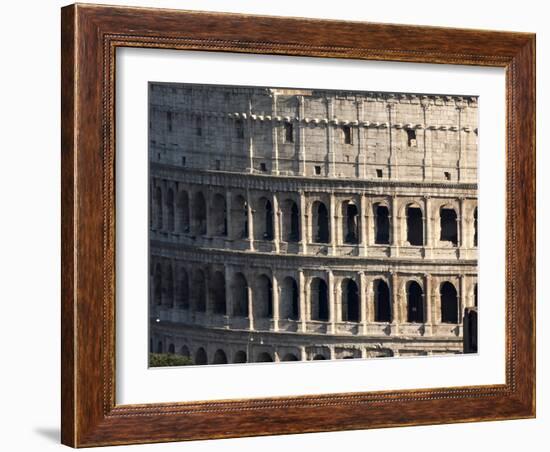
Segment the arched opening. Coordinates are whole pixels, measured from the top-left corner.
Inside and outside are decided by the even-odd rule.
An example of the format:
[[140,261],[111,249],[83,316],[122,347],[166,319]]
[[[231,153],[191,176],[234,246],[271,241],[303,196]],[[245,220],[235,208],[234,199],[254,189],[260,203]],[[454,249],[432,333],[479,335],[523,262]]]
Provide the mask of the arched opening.
[[273,362],[273,359],[271,355],[267,352],[261,352],[257,357],[256,363],[257,362]]
[[408,282],[407,295],[407,321],[410,323],[425,323],[423,300],[423,291],[419,284],[415,281]]
[[455,246],[457,246],[458,240],[457,215],[454,209],[450,208],[443,208],[443,206],[440,210],[440,241],[451,242]]
[[273,296],[271,279],[266,275],[260,275],[256,281],[256,292],[254,295],[255,318],[272,318],[273,312]]
[[158,263],[155,267],[154,280],[153,284],[154,286],[154,304],[160,306],[162,303],[162,272],[161,265],[162,264]]
[[441,308],[441,322],[445,323],[458,324],[458,301],[457,292],[453,284],[449,282],[445,282],[440,286]]
[[171,188],[167,190],[166,203],[166,210],[167,216],[166,221],[167,219],[166,229],[172,233],[175,229],[175,216],[174,209],[175,211],[174,197],[174,193]]
[[282,359],[282,361],[299,361],[299,359],[295,354],[291,353],[287,353]]
[[172,342],[170,345],[169,343],[168,349],[168,353],[171,354],[175,354],[175,346]]
[[170,307],[174,307],[174,279],[172,265],[168,263],[166,271],[166,276],[164,281],[165,285],[164,290],[164,305]]
[[210,286],[211,298],[213,305],[213,313],[226,315],[226,306],[225,283],[225,277],[223,273],[218,271],[214,273],[210,282]]
[[187,191],[182,191],[178,194],[177,205],[177,209],[179,221],[179,231],[184,233],[188,233],[190,229],[189,218],[189,197]]
[[312,279],[310,286],[311,300],[310,299],[311,315],[312,320],[325,321],[329,321],[329,311],[328,296],[327,283],[322,279],[317,277]]
[[407,232],[407,240],[411,246],[423,246],[423,229],[422,210],[418,207],[417,207],[411,205],[406,208]]
[[316,354],[313,358],[313,360],[325,360],[327,359],[324,355],[320,354]]
[[249,302],[248,297],[248,286],[247,281],[245,277],[242,273],[236,273],[233,278],[232,291],[232,296],[234,308],[232,309],[234,310],[233,315],[239,317],[248,317],[248,306]]
[[474,305],[477,309],[478,305],[478,286],[477,282],[474,286]]
[[283,204],[283,240],[287,242],[297,242],[300,240],[299,219],[299,210],[295,202],[291,199],[287,199]]
[[157,353],[162,354],[163,352],[163,345],[162,341],[158,341],[157,346]]
[[180,350],[180,355],[181,355],[186,358],[190,358],[190,353],[189,348],[185,345],[183,345]]
[[205,235],[207,231],[207,227],[206,206],[206,202],[203,193],[199,191],[195,194],[193,204],[193,214],[192,216],[194,225],[193,230],[195,235]]
[[227,236],[227,221],[226,202],[225,197],[218,193],[213,197],[212,202],[209,213],[211,225],[211,235],[218,236]]
[[156,187],[155,192],[154,207],[155,205],[155,225],[158,230],[163,230],[163,211],[162,192],[160,187]]
[[341,289],[342,297],[342,321],[357,322],[359,321],[360,314],[360,307],[358,286],[354,280],[347,278],[342,281]]
[[195,310],[199,312],[205,312],[206,306],[206,280],[205,275],[203,271],[199,269],[194,271],[193,282],[193,297]]
[[313,230],[312,239],[317,243],[329,243],[329,218],[328,211],[324,203],[318,201],[314,202],[312,207],[313,217],[313,223],[312,221]]
[[185,268],[181,268],[179,272],[177,295],[177,304],[180,308],[184,309],[188,309],[189,305],[189,281],[188,274]]
[[220,349],[219,349],[215,352],[213,360],[213,364],[227,364],[228,362],[227,357],[224,351]]
[[248,238],[248,209],[246,201],[244,197],[240,195],[236,195],[233,200],[231,209],[232,234],[234,239],[244,239]]
[[349,244],[355,244],[359,243],[359,226],[358,224],[359,214],[357,206],[351,202],[344,202],[342,205],[343,229],[343,239],[344,243]]
[[205,365],[208,363],[207,358],[207,354],[204,348],[201,347],[196,351],[195,356],[195,364],[198,365]]
[[268,199],[264,198],[260,198],[258,202],[258,208],[254,215],[254,234],[256,240],[273,240],[273,210],[272,203]]
[[233,362],[236,363],[246,363],[247,361],[247,355],[245,351],[239,351],[235,354]]
[[474,247],[477,247],[478,245],[478,211],[477,206],[474,211]]
[[295,279],[291,277],[286,277],[283,281],[281,288],[281,303],[280,314],[281,318],[284,318],[292,320],[297,320],[299,317],[299,299],[298,286]]
[[383,279],[379,279],[374,281],[374,316],[376,322],[392,322],[392,317],[390,295],[390,291],[387,283]]
[[390,244],[390,227],[389,212],[388,207],[383,205],[377,204],[374,206],[375,226],[375,244]]

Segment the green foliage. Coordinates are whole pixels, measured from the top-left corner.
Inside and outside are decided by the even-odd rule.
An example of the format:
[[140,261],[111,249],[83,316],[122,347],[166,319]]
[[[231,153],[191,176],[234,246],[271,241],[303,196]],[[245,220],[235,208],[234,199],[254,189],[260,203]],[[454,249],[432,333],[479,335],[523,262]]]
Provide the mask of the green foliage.
[[188,357],[180,356],[182,355],[171,354],[149,353],[149,366],[152,367],[182,366],[194,364],[192,359]]

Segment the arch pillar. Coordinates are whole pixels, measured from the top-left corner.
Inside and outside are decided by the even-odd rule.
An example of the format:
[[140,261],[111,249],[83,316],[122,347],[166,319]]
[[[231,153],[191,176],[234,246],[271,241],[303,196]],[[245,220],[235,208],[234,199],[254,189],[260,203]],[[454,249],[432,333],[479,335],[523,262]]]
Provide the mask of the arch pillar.
[[369,217],[367,199],[365,195],[361,193],[360,198],[360,234],[361,254],[366,257],[367,253],[367,248],[369,243],[369,239],[368,235],[369,231],[368,227]]
[[402,299],[402,295],[399,290],[399,278],[397,273],[392,272],[390,277],[392,306],[392,322],[395,326],[395,333],[398,333],[399,327],[402,321],[401,311]]
[[251,204],[251,198],[249,189],[247,189],[246,192],[247,213],[248,235],[249,248],[252,252],[254,249],[254,220],[253,215],[254,213]]
[[329,223],[330,231],[330,254],[335,254],[337,247],[337,224],[338,220],[336,210],[336,198],[334,192],[330,192],[330,202],[329,211],[330,219],[329,217],[330,225]]
[[424,241],[425,251],[425,258],[431,258],[434,245],[434,241],[433,224],[434,219],[432,215],[432,203],[431,197],[427,196],[424,198],[425,208],[425,237]]
[[309,229],[307,223],[308,216],[307,215],[307,205],[305,193],[301,190],[299,193],[300,225],[300,252],[303,254],[307,254],[307,243],[309,238],[308,235],[308,231]]
[[254,330],[254,309],[253,297],[251,279],[249,274],[246,275],[247,285],[247,292],[248,308],[249,328],[250,330]]
[[232,228],[233,222],[231,221],[232,205],[232,193],[231,191],[227,191],[225,195],[226,195],[226,212],[225,216],[226,228],[226,238],[227,240],[231,240],[233,236],[233,226]]
[[334,275],[331,269],[328,272],[328,294],[329,316],[329,325],[328,332],[333,335],[335,331],[335,312],[336,308],[335,297],[335,292]]
[[276,193],[273,193],[272,196],[273,218],[273,234],[274,252],[279,253],[281,237],[281,229],[280,225],[281,213],[279,208],[278,199]]
[[359,272],[360,282],[360,320],[362,327],[362,334],[367,334],[367,325],[369,320],[369,316],[368,302],[371,298],[370,293],[370,285],[365,272]]
[[398,213],[398,201],[396,196],[391,196],[391,213],[392,217],[391,228],[391,241],[390,252],[392,257],[395,257],[399,255],[399,247],[401,246],[400,231],[400,227]]
[[280,288],[278,282],[278,278],[275,272],[272,275],[272,291],[273,313],[273,331],[279,331],[280,309]]
[[226,265],[224,274],[225,276],[225,290],[226,306],[226,310],[225,314],[229,319],[232,315],[233,311],[233,298],[232,281],[234,272],[231,266]]
[[306,332],[306,325],[307,315],[306,300],[308,299],[306,295],[306,284],[303,270],[299,268],[298,272],[299,276],[298,286],[299,290],[299,304],[300,326],[302,332]]

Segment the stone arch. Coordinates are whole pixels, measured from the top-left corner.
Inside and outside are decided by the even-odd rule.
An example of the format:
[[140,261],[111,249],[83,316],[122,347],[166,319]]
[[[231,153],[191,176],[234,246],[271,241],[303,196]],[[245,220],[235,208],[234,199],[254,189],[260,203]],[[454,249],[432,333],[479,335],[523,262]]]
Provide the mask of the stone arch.
[[256,363],[257,362],[273,362],[273,358],[270,353],[266,352],[262,352],[257,355]]
[[407,301],[407,322],[412,323],[425,323],[424,297],[422,288],[419,283],[413,280],[406,283]]
[[291,199],[286,199],[282,205],[282,211],[283,219],[282,223],[283,229],[283,240],[287,242],[298,242],[300,239],[300,216],[298,207],[296,203]]
[[153,280],[153,293],[154,301],[153,299],[154,304],[158,306],[162,305],[162,272],[161,263],[156,263],[155,270]]
[[412,203],[407,205],[405,210],[406,216],[407,236],[407,240],[411,246],[423,246],[424,242],[423,221],[423,216],[422,209],[416,204]]
[[263,197],[258,200],[258,207],[254,215],[255,220],[254,224],[255,240],[273,240],[273,220],[274,222],[273,207],[271,201],[264,197]]
[[197,191],[194,196],[192,208],[193,230],[194,235],[206,235],[207,231],[207,223],[206,202],[204,194],[200,191]]
[[222,349],[218,349],[215,353],[213,359],[213,364],[227,364],[228,362],[226,354]]
[[189,279],[187,271],[185,268],[181,267],[179,270],[177,289],[177,304],[179,308],[185,309],[189,309]]
[[212,303],[213,311],[216,314],[221,314],[226,315],[226,296],[225,277],[221,270],[213,273],[209,286]]
[[155,220],[154,222],[156,229],[161,230],[163,229],[163,209],[162,192],[161,187],[157,186],[154,193]]
[[187,233],[190,231],[189,210],[189,196],[187,191],[183,190],[178,193],[177,201],[176,205],[177,209],[177,216],[179,221],[178,226],[179,232]]
[[330,316],[329,307],[329,297],[327,285],[324,279],[315,276],[311,281],[310,286],[310,304],[311,320],[328,321]]
[[315,355],[314,355],[312,359],[315,360],[327,360],[327,358],[322,354],[317,354]]
[[281,287],[281,296],[280,317],[284,319],[298,320],[299,316],[299,291],[297,281],[292,277],[288,276],[284,278]]
[[448,206],[443,206],[439,209],[440,223],[440,241],[445,242],[449,242],[456,246],[458,245],[458,222],[456,210],[452,207]]
[[247,355],[245,351],[241,350],[239,351],[237,351],[234,356],[233,363],[246,363],[247,361]]
[[194,272],[193,277],[193,283],[192,287],[193,295],[194,310],[200,312],[205,312],[206,308],[206,278],[204,272],[200,268],[196,268]]
[[373,205],[374,222],[374,226],[375,244],[390,244],[390,222],[389,209],[385,204],[377,203]]
[[235,196],[231,205],[231,213],[232,235],[232,239],[244,239],[248,238],[248,206],[245,198],[241,195],[235,195]]
[[329,243],[330,239],[329,216],[326,206],[323,202],[319,201],[315,201],[312,205],[312,240],[316,243]]
[[231,290],[232,290],[233,310],[233,315],[239,317],[248,317],[249,294],[248,285],[246,278],[242,273],[239,272],[234,274],[233,279]]
[[227,217],[226,202],[225,198],[222,194],[218,193],[212,197],[212,202],[210,207],[209,216],[211,228],[211,235],[218,236],[227,236]]
[[299,359],[296,354],[292,353],[286,353],[282,359],[282,361],[299,361]]
[[203,347],[199,347],[195,353],[195,358],[194,363],[197,365],[204,365],[208,364],[207,355],[206,351]]
[[174,192],[172,188],[169,188],[166,197],[165,201],[166,215],[166,229],[172,233],[175,229],[175,203]]
[[390,290],[388,285],[386,281],[382,279],[378,279],[373,282],[374,290],[374,320],[377,322],[388,322],[388,323],[392,321],[392,315],[390,294]]
[[342,220],[343,242],[346,244],[359,244],[359,210],[356,204],[352,201],[346,201],[342,203]]
[[457,291],[454,285],[450,282],[446,281],[441,284],[440,289],[440,300],[441,318],[441,322],[444,323],[459,324],[459,304],[458,300]]
[[190,358],[190,352],[189,348],[185,345],[182,345],[180,349],[180,355],[181,355],[186,358]]
[[271,279],[267,275],[263,274],[257,277],[256,280],[254,298],[254,318],[272,318],[273,314],[273,292]]
[[360,301],[358,285],[353,279],[345,278],[341,284],[341,294],[342,298],[341,303],[341,310],[342,321],[355,322],[359,322],[360,318]]

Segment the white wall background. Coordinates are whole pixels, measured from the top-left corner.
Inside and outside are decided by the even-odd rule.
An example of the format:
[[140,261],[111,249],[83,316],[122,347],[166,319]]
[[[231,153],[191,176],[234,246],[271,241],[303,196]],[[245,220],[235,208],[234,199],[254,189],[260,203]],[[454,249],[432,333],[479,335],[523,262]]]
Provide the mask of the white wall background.
[[[61,357],[59,352],[60,230],[59,86],[60,8],[64,2],[29,0],[25,2],[5,2],[2,8],[0,90],[0,176],[2,208],[0,259],[2,318],[0,331],[3,354],[0,385],[1,449],[12,451],[38,451],[59,450],[59,370]],[[389,3],[278,0],[274,3],[255,0],[159,0],[116,0],[118,4],[250,13],[509,30],[538,32],[538,166],[539,170],[537,230],[544,231],[550,229],[550,216],[544,209],[544,197],[550,197],[550,178],[543,177],[550,160],[543,150],[549,148],[550,142],[542,125],[549,120],[546,105],[550,103],[550,62],[550,36],[544,2],[534,0],[489,2],[464,0],[451,6],[436,0],[419,1],[395,0]],[[269,437],[123,447],[114,450],[263,451],[315,449],[320,450],[344,450],[354,447],[390,450],[405,448],[411,451],[463,451],[467,446],[482,449],[486,447],[504,452],[526,449],[537,451],[548,450],[544,440],[550,425],[549,356],[543,352],[549,345],[549,335],[542,330],[542,321],[550,316],[550,308],[543,304],[543,288],[540,282],[538,289],[538,416],[536,420],[514,421]],[[547,234],[538,234],[538,274],[545,275],[546,267],[541,257],[550,250]]]

